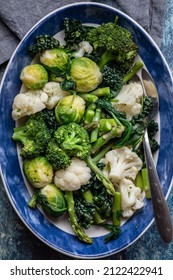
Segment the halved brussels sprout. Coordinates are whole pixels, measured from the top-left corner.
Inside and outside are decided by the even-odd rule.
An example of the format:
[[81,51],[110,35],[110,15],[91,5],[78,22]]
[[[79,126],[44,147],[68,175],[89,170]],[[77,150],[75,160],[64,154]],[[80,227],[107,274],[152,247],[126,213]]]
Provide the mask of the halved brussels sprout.
[[59,48],[54,48],[56,49],[51,49],[43,51],[40,57],[40,61],[43,66],[48,70],[58,76],[61,77],[65,76],[69,62],[69,57],[67,53],[63,49]]
[[47,184],[51,183],[53,178],[53,168],[52,166],[46,158],[42,156],[40,156],[33,159],[28,159],[24,161],[23,165],[23,169],[26,176],[29,181],[33,186],[37,188],[41,188],[45,186]]
[[85,101],[80,97],[76,95],[69,95],[60,100],[58,104],[56,105],[55,110],[55,115],[58,123],[61,124],[67,124],[72,122],[79,123],[81,120],[84,114],[85,110]]
[[24,85],[28,88],[34,90],[41,89],[48,81],[48,74],[46,70],[42,65],[38,64],[30,64],[32,65],[25,66],[22,70],[20,76],[20,78]]
[[79,57],[81,58],[76,58],[72,60],[70,71],[70,75],[72,79],[76,82],[76,91],[79,92],[89,92],[97,88],[98,86],[102,81],[102,74],[99,67],[98,66],[95,62],[90,59],[86,57]]
[[40,189],[38,193],[38,198],[37,198],[39,203],[45,212],[52,216],[56,217],[60,216],[67,210],[66,203],[63,192],[57,187],[53,184],[47,184],[47,185]]

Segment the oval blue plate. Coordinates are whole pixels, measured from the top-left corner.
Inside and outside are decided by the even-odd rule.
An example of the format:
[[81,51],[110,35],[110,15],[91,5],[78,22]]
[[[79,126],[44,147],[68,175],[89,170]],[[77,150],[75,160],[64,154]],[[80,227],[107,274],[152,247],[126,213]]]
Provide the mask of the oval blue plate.
[[73,235],[59,228],[49,221],[38,209],[34,211],[30,209],[27,205],[30,196],[25,184],[20,167],[16,146],[11,138],[15,124],[11,117],[12,105],[14,97],[20,90],[21,86],[21,82],[19,78],[21,70],[24,66],[31,63],[31,58],[28,54],[27,47],[34,42],[36,36],[44,33],[54,35],[63,29],[63,19],[67,17],[79,19],[84,23],[100,24],[104,22],[113,21],[118,15],[120,24],[131,31],[135,40],[139,47],[139,54],[152,76],[156,84],[160,100],[160,149],[157,164],[157,169],[163,189],[166,198],[171,190],[173,167],[173,152],[171,147],[173,143],[173,82],[169,68],[161,52],[150,36],[146,33],[142,27],[129,17],[120,11],[103,4],[83,2],[85,3],[76,3],[62,7],[47,15],[41,20],[28,32],[15,51],[8,65],[3,78],[0,91],[0,154],[1,174],[7,194],[14,208],[21,219],[33,234],[49,246],[60,252],[74,257],[88,259],[99,258],[107,256],[118,252],[135,242],[149,227],[153,220],[152,206],[150,201],[145,201],[145,207],[122,226],[122,232],[117,239],[105,244],[103,236],[94,237],[94,243],[91,245],[83,244]]

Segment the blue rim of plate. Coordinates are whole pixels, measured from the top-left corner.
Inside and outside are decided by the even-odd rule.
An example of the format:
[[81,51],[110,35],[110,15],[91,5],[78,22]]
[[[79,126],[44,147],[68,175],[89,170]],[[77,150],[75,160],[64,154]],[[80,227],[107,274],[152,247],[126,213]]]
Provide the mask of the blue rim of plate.
[[170,70],[164,57],[155,42],[141,26],[131,18],[122,12],[110,6],[93,2],[82,2],[66,5],[48,14],[36,24],[33,27],[26,35],[15,50],[8,64],[1,83],[0,96],[0,172],[6,192],[11,203],[20,218],[30,231],[38,238],[53,249],[69,256],[85,259],[103,258],[119,252],[131,245],[144,234],[153,222],[153,215],[151,201],[145,201],[145,207],[137,213],[127,222],[122,227],[122,232],[117,239],[105,244],[104,241],[104,236],[95,237],[92,245],[81,243],[74,235],[67,233],[50,223],[37,208],[34,212],[26,205],[30,197],[20,168],[16,146],[11,137],[15,124],[11,117],[12,103],[15,95],[20,91],[21,85],[19,78],[21,69],[26,65],[31,63],[32,58],[27,54],[27,46],[34,42],[34,38],[42,33],[54,35],[62,29],[62,21],[64,17],[76,18],[85,23],[93,23],[100,24],[103,22],[113,21],[118,14],[120,24],[131,31],[139,47],[139,53],[155,82],[159,94],[160,102],[160,149],[157,164],[157,169],[163,189],[164,196],[167,198],[172,187],[173,153],[172,149],[173,125],[170,123],[173,118],[173,111],[171,111],[171,106],[173,109],[173,99],[169,98],[173,95],[173,82]]

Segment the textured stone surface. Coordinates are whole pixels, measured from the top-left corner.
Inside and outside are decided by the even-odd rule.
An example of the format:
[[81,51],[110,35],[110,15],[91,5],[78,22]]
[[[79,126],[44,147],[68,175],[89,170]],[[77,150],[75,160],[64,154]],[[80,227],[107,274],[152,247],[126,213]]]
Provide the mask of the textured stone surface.
[[[45,245],[32,234],[28,230],[20,220],[14,211],[10,203],[2,185],[1,178],[0,181],[0,196],[1,200],[0,205],[0,259],[24,260],[35,259],[70,259],[70,257],[61,254],[57,252]],[[117,259],[121,258],[126,259],[137,260],[142,259],[146,260],[150,259],[171,260],[173,259],[173,242],[168,245],[162,242],[157,232],[155,224],[153,224],[149,230],[136,242],[120,254],[114,255],[106,259]],[[172,55],[173,51],[173,0],[167,0],[166,13],[164,21],[164,31],[161,49],[171,69],[173,69],[173,59]],[[173,189],[168,197],[168,204],[173,220]],[[0,74],[3,73],[5,65],[0,67]]]

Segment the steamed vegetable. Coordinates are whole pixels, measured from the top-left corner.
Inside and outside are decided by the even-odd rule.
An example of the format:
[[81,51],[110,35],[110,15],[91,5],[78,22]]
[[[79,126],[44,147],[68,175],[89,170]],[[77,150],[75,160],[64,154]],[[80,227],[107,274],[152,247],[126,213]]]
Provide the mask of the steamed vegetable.
[[42,65],[38,64],[34,64],[26,66],[22,69],[20,76],[20,78],[24,85],[29,89],[35,90],[40,89],[48,82],[48,74],[46,70]]
[[48,34],[43,34],[45,35],[40,35],[36,37],[36,43],[32,45],[29,46],[28,49],[29,52],[34,55],[42,52],[43,50],[56,48],[59,47],[60,44],[58,40]]
[[[91,245],[94,240],[84,231],[94,224],[111,232],[104,236],[104,243],[117,238],[121,232],[121,224],[123,218],[127,219],[144,206],[144,198],[150,198],[150,193],[142,143],[144,132],[147,126],[152,150],[158,149],[158,144],[154,137],[158,129],[157,122],[148,122],[148,114],[152,107],[151,99],[143,96],[142,87],[130,79],[143,67],[143,62],[137,59],[138,47],[129,31],[118,25],[118,21],[105,23],[94,27],[84,25],[80,20],[65,18],[63,22],[64,28],[65,41],[62,46],[59,41],[49,35],[41,35],[36,37],[35,45],[31,45],[28,50],[32,54],[36,54],[38,64],[27,66],[25,70],[31,70],[30,75],[21,75],[23,83],[27,88],[26,93],[20,93],[14,98],[12,116],[14,120],[22,119],[14,129],[12,139],[21,145],[19,150],[22,158],[24,174],[35,191],[27,205],[33,209],[38,205],[49,215],[57,218],[66,212],[62,219],[68,217],[72,229],[80,241]],[[46,73],[44,78],[42,72]]]
[[91,176],[91,172],[90,168],[86,165],[85,161],[82,160],[78,158],[73,158],[71,159],[71,163],[66,169],[62,169],[55,172],[54,181],[55,185],[59,187],[60,189],[69,191],[73,191],[79,189],[80,187],[88,182]]
[[52,183],[46,185],[34,193],[34,195],[33,195],[28,203],[28,206],[32,208],[35,208],[37,204],[38,203],[46,213],[54,217],[58,217],[65,213],[67,209],[66,202],[63,192]]
[[102,81],[102,74],[98,66],[95,62],[90,59],[86,57],[80,57],[82,58],[77,58],[73,59],[71,64],[70,73],[71,78],[75,81],[76,85],[76,91],[79,92],[89,92],[97,88],[98,86]]
[[53,176],[53,168],[52,166],[45,157],[41,156],[31,159],[26,159],[23,164],[23,168],[25,175],[31,184],[36,188],[41,188],[48,184],[52,182]]
[[52,165],[54,169],[54,170],[65,169],[70,165],[71,161],[70,157],[60,148],[59,147],[56,141],[52,138],[48,144],[46,150],[45,155],[48,160]]
[[108,177],[113,182],[118,183],[120,179],[126,178],[130,178],[133,180],[135,179],[137,174],[142,167],[142,163],[141,159],[137,156],[137,154],[127,147],[124,146],[124,147],[110,151],[106,154],[104,159],[103,160],[104,164],[106,165],[103,170]]
[[82,159],[86,159],[90,154],[91,150],[91,146],[89,141],[89,137],[87,132],[83,127],[78,124],[72,122],[66,125],[63,125],[58,128],[55,132],[55,138],[57,142],[61,149],[63,149],[69,156],[78,157]]
[[132,66],[135,58],[137,54],[138,48],[133,39],[133,37],[131,33],[126,29],[120,26],[115,22],[111,22],[107,23],[104,23],[97,27],[92,29],[87,33],[87,37],[86,38],[88,42],[92,45],[93,45],[94,50],[99,51],[101,52],[101,56],[100,60],[98,64],[101,70],[102,68],[103,70],[104,65],[108,64],[110,61],[115,61],[116,64],[120,65],[122,69],[126,71],[130,69]]
[[44,155],[47,145],[51,138],[51,135],[49,130],[44,120],[40,118],[34,118],[31,116],[23,126],[18,127],[14,128],[14,131],[12,137],[13,140],[22,144],[22,148],[20,154],[24,159],[27,158],[33,158],[42,155]]
[[41,64],[49,71],[61,77],[64,77],[66,73],[68,67],[69,61],[69,57],[65,50],[61,48],[56,48],[54,49],[46,50],[41,53],[40,60]]
[[56,117],[58,123],[62,125],[63,124],[67,124],[72,122],[79,123],[81,120],[84,114],[85,110],[85,102],[80,96],[74,95],[69,95],[71,96],[67,96],[62,99],[61,100],[57,105],[55,109],[55,113]]

